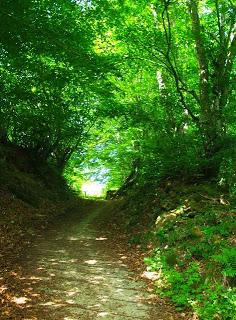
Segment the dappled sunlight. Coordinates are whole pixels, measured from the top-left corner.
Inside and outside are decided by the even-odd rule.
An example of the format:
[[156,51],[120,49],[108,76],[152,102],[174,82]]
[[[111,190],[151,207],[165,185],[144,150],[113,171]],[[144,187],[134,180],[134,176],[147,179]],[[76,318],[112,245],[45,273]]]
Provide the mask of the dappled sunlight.
[[[114,252],[108,236],[104,233],[100,234],[92,229],[88,223],[87,228],[84,224],[79,228],[75,228],[73,235],[71,230],[63,229],[64,236],[53,235],[41,240],[37,247],[28,253],[23,263],[25,267],[18,272],[12,271],[11,275],[21,287],[23,291],[12,295],[9,299],[8,317],[2,319],[10,319],[9,312],[17,315],[16,319],[39,320],[93,319],[97,318],[138,319],[147,313],[148,307],[142,302],[142,287],[132,281],[125,263],[127,256],[118,250]],[[3,284],[0,288],[0,292],[8,289]]]
[[1,294],[8,289],[6,286],[1,286],[0,289],[0,294]]
[[37,270],[40,271],[45,270],[45,268],[43,267],[38,267]]
[[71,291],[67,292],[67,295],[70,297],[74,296],[79,293],[77,292],[79,291]]
[[68,240],[71,241],[78,241],[80,239],[77,237],[73,237],[72,236],[68,237]]
[[187,309],[197,312],[193,319],[229,320],[234,318],[236,283],[236,247],[235,224],[236,202],[236,112],[235,108],[236,40],[236,0],[161,0],[157,1],[111,0],[69,0],[65,1],[35,0],[1,0],[0,5],[0,86],[1,90],[0,117],[0,274],[5,276],[0,278],[0,320],[43,320],[150,319],[150,309],[145,284],[154,287],[159,296],[176,306],[169,318],[160,302],[158,307],[164,310],[164,314],[152,312],[154,320],[181,320],[176,311]]
[[66,300],[66,303],[72,305],[77,303],[73,300]]
[[70,259],[69,262],[72,263],[77,263],[79,261],[76,259]]
[[83,262],[87,264],[90,265],[95,265],[97,262],[97,260],[87,260]]
[[64,305],[62,304],[60,304],[55,302],[49,301],[50,302],[41,303],[38,305],[47,306],[60,307]]
[[12,303],[13,302],[19,305],[26,304],[29,299],[25,297],[13,297],[12,299]]
[[105,280],[105,277],[103,276],[94,276],[94,278],[93,276],[94,280]]
[[101,307],[101,304],[96,304],[94,305],[87,305],[89,306],[87,307],[92,309],[93,308],[97,309]]
[[95,241],[104,241],[109,239],[106,237],[99,237],[95,239],[97,240]]
[[119,288],[114,291],[118,293],[123,293],[123,289]]
[[109,313],[107,312],[100,312],[96,315],[99,317],[103,318],[109,316]]

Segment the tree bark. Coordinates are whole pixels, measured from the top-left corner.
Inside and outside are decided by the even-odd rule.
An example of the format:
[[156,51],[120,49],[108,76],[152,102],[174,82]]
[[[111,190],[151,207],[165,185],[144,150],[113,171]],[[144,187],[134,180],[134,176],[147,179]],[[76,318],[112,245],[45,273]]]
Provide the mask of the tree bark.
[[7,131],[5,129],[1,128],[0,131],[0,143],[7,144],[8,142],[8,138]]
[[[199,102],[201,110],[200,124],[200,128],[202,132],[204,142],[205,154],[206,158],[212,158],[221,147],[225,132],[223,109],[227,105],[230,91],[230,78],[232,70],[233,62],[236,52],[236,42],[234,29],[235,15],[232,16],[231,26],[229,34],[222,32],[223,28],[220,23],[220,18],[218,8],[217,9],[219,36],[219,45],[218,52],[215,52],[215,59],[211,61],[207,54],[206,47],[204,41],[198,9],[199,0],[189,0],[189,8],[192,24],[192,32],[195,43],[197,59],[199,66],[199,89],[200,97]],[[210,75],[209,68],[210,63],[215,68]],[[218,5],[218,1],[216,1],[216,5]]]

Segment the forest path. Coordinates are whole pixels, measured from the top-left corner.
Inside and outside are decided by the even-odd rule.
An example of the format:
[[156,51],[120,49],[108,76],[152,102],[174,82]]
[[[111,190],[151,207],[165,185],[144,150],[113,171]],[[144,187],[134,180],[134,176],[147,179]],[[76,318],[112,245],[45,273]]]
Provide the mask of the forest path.
[[13,299],[16,307],[14,311],[6,311],[1,319],[49,320],[110,319],[124,320],[133,319],[146,319],[165,320],[174,319],[171,315],[163,314],[163,310],[157,306],[150,304],[149,295],[145,288],[145,283],[135,280],[135,276],[128,268],[125,262],[125,256],[120,247],[110,241],[111,232],[104,230],[103,212],[107,212],[107,202],[96,202],[83,217],[79,211],[60,219],[51,229],[37,237],[33,244],[19,264],[19,269],[11,274],[19,284],[15,284],[17,294]]

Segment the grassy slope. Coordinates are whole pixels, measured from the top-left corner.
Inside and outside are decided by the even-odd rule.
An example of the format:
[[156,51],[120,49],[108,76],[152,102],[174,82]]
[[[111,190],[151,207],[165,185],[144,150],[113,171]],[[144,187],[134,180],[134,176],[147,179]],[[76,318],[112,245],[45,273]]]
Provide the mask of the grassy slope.
[[127,230],[132,230],[131,242],[141,245],[147,252],[147,248],[152,248],[146,255],[147,270],[153,273],[157,292],[161,295],[170,299],[180,309],[191,308],[195,314],[195,319],[209,320],[214,319],[235,319],[236,309],[236,293],[235,289],[236,283],[236,240],[235,201],[218,189],[216,185],[207,183],[190,184],[167,181],[158,186],[147,186],[143,189],[131,194],[128,201],[123,202],[122,208],[126,223]]
[[71,204],[71,199],[64,181],[48,167],[44,165],[36,166],[24,150],[18,148],[13,146],[6,146],[0,145],[0,264],[2,267],[8,263],[11,263],[32,237],[38,228],[44,228],[52,218],[64,212]]

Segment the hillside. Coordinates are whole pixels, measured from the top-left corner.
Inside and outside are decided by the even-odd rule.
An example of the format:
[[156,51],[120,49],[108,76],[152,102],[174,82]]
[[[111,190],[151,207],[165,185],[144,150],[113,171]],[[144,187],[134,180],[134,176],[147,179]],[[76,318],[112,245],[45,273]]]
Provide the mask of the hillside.
[[72,195],[69,191],[64,180],[50,166],[40,163],[36,163],[24,149],[10,144],[8,145],[0,145],[0,239],[0,263],[1,267],[12,262],[18,258],[18,253],[20,253],[39,229],[45,228],[47,224],[57,216],[65,212],[68,207],[72,205]]
[[157,294],[172,301],[178,310],[192,310],[195,315],[194,319],[235,319],[236,303],[236,216],[235,209],[236,203],[235,198],[226,193],[213,182],[200,181],[190,182],[183,182],[167,179],[157,185],[148,185],[141,190],[131,191],[129,195],[121,201],[119,210],[123,211],[123,218],[122,222],[126,227],[126,232],[131,233],[130,243],[140,248],[146,265],[146,272],[143,276],[152,279]]

